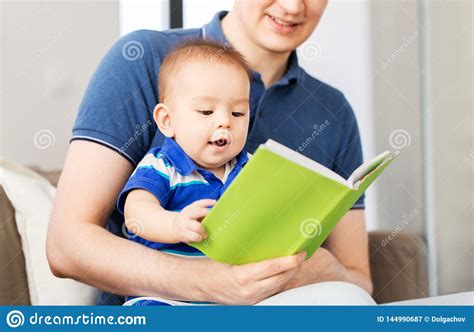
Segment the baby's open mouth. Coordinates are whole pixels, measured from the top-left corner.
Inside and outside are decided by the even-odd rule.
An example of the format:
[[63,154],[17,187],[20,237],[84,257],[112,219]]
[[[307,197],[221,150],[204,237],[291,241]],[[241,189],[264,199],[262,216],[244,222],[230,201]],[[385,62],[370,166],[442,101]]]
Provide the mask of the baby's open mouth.
[[207,143],[218,147],[223,147],[227,145],[231,145],[232,143],[232,136],[230,132],[228,130],[224,129],[219,129],[213,134],[211,140]]
[[212,141],[209,141],[208,144],[215,145],[219,146],[220,147],[224,146],[230,143],[228,139],[226,138],[220,138],[220,139]]

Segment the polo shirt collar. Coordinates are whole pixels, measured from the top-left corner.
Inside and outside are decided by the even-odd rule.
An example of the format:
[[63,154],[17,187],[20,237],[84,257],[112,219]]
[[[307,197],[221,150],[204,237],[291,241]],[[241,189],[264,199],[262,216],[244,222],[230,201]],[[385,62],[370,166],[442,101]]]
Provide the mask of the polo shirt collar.
[[215,14],[211,21],[202,27],[201,32],[203,39],[208,39],[220,43],[224,44],[229,43],[223,32],[221,25],[221,20],[227,15],[228,11],[220,11]]
[[[185,152],[177,143],[174,139],[166,137],[160,150],[160,152],[168,158],[170,162],[179,173],[184,176],[191,174],[193,171],[197,170],[208,171],[198,167],[195,163]],[[241,168],[247,163],[248,159],[247,153],[244,149],[236,157],[236,163],[234,168],[238,166]]]
[[[221,25],[221,20],[227,15],[228,11],[220,11],[215,14],[211,21],[202,27],[201,32],[203,38],[207,39],[223,44],[230,44],[223,32]],[[298,62],[298,58],[295,49],[290,55],[287,71],[280,81],[275,84],[280,85],[285,85],[299,80],[301,76],[300,73],[302,70]],[[254,79],[262,80],[259,73],[252,71],[252,75]]]

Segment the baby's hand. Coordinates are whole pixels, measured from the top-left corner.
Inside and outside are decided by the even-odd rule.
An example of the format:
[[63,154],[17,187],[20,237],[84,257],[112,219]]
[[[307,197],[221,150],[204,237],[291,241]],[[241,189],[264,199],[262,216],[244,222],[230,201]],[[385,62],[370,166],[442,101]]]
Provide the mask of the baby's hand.
[[173,229],[178,239],[182,242],[199,242],[208,237],[201,222],[203,218],[207,215],[209,211],[208,206],[213,206],[216,202],[216,200],[210,199],[203,199],[194,202],[186,207],[180,212],[177,215],[174,220]]

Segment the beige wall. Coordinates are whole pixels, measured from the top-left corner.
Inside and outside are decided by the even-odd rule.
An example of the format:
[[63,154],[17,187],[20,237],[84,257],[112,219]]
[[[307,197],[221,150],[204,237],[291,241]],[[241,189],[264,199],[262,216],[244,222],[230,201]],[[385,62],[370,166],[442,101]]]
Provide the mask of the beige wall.
[[473,4],[470,0],[448,2],[440,1],[429,1],[428,12],[430,41],[427,54],[431,70],[431,78],[427,83],[430,91],[428,103],[432,116],[428,120],[432,128],[433,196],[434,219],[433,236],[437,249],[437,281],[440,294],[444,294],[472,290],[474,286],[473,265],[474,244],[473,213],[473,126],[473,49]]
[[[472,114],[473,73],[472,62],[472,2],[467,0],[456,1],[377,1],[371,2],[371,22],[374,75],[373,88],[375,119],[376,151],[399,148],[402,153],[385,175],[378,180],[378,224],[381,229],[393,230],[399,228],[422,235],[428,243],[430,251],[432,294],[445,294],[470,290],[474,287],[473,268],[473,244],[472,187],[474,178],[472,152],[473,129]],[[419,250],[420,255],[428,254],[423,250]],[[427,295],[429,290],[420,290]]]
[[420,119],[420,102],[421,98],[420,85],[420,36],[417,1],[373,1],[371,5],[371,19],[373,70],[374,74],[373,82],[375,137],[375,151],[394,150],[399,150],[400,154],[396,161],[378,181],[378,228],[390,230],[398,226],[408,231],[423,235],[423,220],[422,203],[423,199],[421,154]]
[[0,155],[11,160],[28,165],[35,164],[47,169],[59,168],[63,163],[73,122],[84,91],[94,69],[107,50],[119,36],[118,5],[116,1],[76,2],[45,2],[31,1],[23,2],[1,1],[1,81],[2,87],[0,115],[2,119],[0,123]]

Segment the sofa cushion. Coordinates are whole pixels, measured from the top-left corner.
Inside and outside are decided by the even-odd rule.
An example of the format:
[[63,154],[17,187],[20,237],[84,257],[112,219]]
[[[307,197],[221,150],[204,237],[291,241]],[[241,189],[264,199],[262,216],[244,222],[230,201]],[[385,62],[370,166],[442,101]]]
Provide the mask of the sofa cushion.
[[30,300],[25,265],[25,261],[22,249],[20,237],[17,230],[15,219],[15,212],[2,187],[0,185],[0,305],[30,305]]
[[15,210],[15,220],[18,232],[21,238],[30,299],[30,303],[34,305],[46,305],[69,304],[89,305],[95,303],[97,290],[89,286],[71,279],[64,279],[55,277],[49,268],[46,255],[46,241],[47,229],[56,189],[50,182],[29,168],[4,160],[0,160],[1,173],[0,181],[6,194]]
[[30,168],[41,176],[47,179],[52,185],[56,187],[58,183],[61,172],[61,171],[54,170],[52,171],[46,171],[42,170],[38,167],[34,166],[30,167]]
[[429,296],[428,291],[428,283],[426,249],[425,243],[419,236],[403,232],[396,234],[389,231],[377,231],[369,233],[369,246],[370,264],[373,284],[374,288],[373,293],[373,297],[377,303],[384,303],[402,300],[423,298]]

